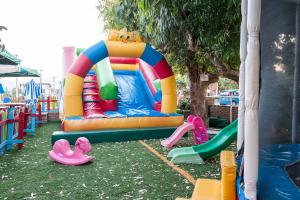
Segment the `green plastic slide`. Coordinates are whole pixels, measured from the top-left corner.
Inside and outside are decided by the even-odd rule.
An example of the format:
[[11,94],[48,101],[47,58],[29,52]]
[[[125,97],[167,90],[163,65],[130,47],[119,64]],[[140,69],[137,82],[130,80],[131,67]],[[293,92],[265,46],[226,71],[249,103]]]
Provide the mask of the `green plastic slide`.
[[236,139],[237,133],[237,120],[236,120],[230,124],[223,129],[215,136],[210,140],[207,142],[203,144],[190,147],[177,148],[170,151],[168,155],[169,158],[171,158],[171,162],[176,163],[188,163],[201,164],[204,160],[209,158],[219,153],[226,148]]
[[109,59],[110,58],[105,58],[97,64],[96,69],[97,79],[100,92],[100,97],[105,100],[113,100],[117,99],[117,95],[118,89],[113,73]]

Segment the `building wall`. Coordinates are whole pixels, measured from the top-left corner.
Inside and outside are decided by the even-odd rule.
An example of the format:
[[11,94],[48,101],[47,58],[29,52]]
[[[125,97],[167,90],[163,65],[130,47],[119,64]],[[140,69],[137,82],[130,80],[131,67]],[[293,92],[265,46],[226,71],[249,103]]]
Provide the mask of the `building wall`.
[[[226,119],[229,121],[230,121],[230,106],[213,105],[209,105],[208,108],[208,116],[211,117],[218,117]],[[238,106],[233,106],[232,109],[232,119],[234,120],[238,118]]]

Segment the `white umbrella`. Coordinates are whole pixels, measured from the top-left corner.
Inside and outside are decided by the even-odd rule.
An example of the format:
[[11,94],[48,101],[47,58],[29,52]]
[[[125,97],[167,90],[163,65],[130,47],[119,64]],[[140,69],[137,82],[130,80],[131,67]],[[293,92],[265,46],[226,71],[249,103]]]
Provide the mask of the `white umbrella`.
[[37,100],[40,95],[40,90],[38,85],[37,87],[37,83],[36,85],[33,79],[31,80],[27,83],[26,83],[25,87],[24,96],[26,101],[31,100]]

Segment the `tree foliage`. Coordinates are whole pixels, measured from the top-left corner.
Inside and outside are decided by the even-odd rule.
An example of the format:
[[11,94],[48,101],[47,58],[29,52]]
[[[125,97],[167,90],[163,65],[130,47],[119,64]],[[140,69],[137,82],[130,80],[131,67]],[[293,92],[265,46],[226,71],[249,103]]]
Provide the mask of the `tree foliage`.
[[[98,7],[100,15],[103,19],[106,29],[118,29],[125,28],[129,31],[138,30],[146,39],[146,40],[163,53],[176,72],[188,74],[190,86],[191,104],[196,104],[191,107],[196,113],[203,114],[204,104],[205,104],[203,96],[209,83],[217,81],[219,76],[223,76],[238,81],[239,51],[239,32],[241,17],[239,0],[133,0],[105,0],[100,2]],[[209,81],[204,82],[200,78],[202,74],[208,75]],[[201,102],[196,99],[203,99]],[[201,95],[198,95],[198,90]]]
[[239,65],[239,59],[238,55],[239,47],[239,30],[241,17],[240,12],[240,1],[236,0],[178,0],[174,1],[170,0],[106,0],[101,2],[99,8],[100,14],[104,19],[106,29],[116,29],[127,28],[128,31],[137,30],[153,45],[165,53],[170,53],[169,57],[173,64],[183,67],[183,72],[188,62],[194,62],[201,67],[202,73],[208,73],[226,75],[230,72],[231,78],[237,81],[237,74],[230,70],[237,70]]
[[[5,46],[0,37],[0,52],[4,51],[5,50]],[[1,26],[0,24],[0,33],[2,30],[6,30],[8,29],[4,26]]]

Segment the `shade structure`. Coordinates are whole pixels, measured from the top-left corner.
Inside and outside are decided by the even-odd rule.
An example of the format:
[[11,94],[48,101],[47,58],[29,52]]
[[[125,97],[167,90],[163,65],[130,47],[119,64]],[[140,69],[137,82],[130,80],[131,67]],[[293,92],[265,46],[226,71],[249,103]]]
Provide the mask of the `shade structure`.
[[19,67],[19,70],[16,72],[4,73],[0,73],[0,77],[40,77],[40,74],[38,70],[25,67]]
[[12,65],[0,64],[0,73],[7,73],[18,72],[19,70],[19,66],[17,65]]
[[2,51],[0,51],[0,64],[3,65],[16,65],[20,64],[21,61],[22,60],[18,58],[6,50]]
[[36,84],[33,79],[31,80],[27,83],[26,82],[24,94],[25,100],[37,100],[38,98],[41,94],[41,89],[40,84]]
[[0,73],[8,73],[17,72],[19,71],[19,67],[18,65],[20,64],[21,60],[6,50],[4,50],[0,52]]

